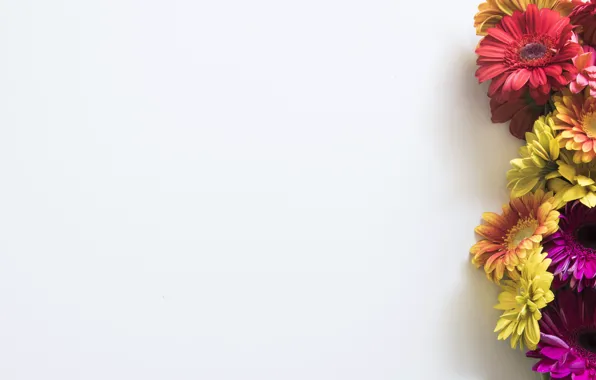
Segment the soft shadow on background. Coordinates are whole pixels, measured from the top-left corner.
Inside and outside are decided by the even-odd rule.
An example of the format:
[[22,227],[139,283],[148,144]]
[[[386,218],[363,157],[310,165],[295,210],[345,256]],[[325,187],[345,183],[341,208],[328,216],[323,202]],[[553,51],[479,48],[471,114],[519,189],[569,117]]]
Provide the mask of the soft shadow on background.
[[447,181],[450,187],[445,190],[443,202],[451,204],[453,213],[457,213],[459,209],[478,210],[477,219],[467,218],[464,225],[458,225],[445,242],[462,254],[452,259],[460,264],[452,266],[458,269],[453,275],[454,290],[445,304],[443,312],[445,326],[439,333],[447,335],[438,341],[453,343],[443,345],[438,351],[449,371],[465,378],[496,380],[506,379],[515,380],[526,380],[539,378],[531,370],[532,360],[525,358],[525,351],[511,349],[508,342],[498,341],[493,331],[500,312],[494,309],[499,291],[499,287],[487,280],[482,269],[477,269],[470,263],[469,248],[477,239],[473,231],[484,211],[500,212],[501,206],[508,198],[505,175],[509,167],[509,161],[515,157],[521,142],[509,134],[508,124],[491,124],[489,102],[486,94],[487,84],[479,85],[474,75],[476,69],[475,56],[468,44],[459,49],[450,49],[445,55],[445,60],[453,70],[453,76],[444,80],[444,85],[453,89],[452,98],[446,100],[442,114],[446,117],[445,134],[438,140],[444,142],[437,147],[445,158],[445,170],[449,176],[456,177],[458,181]]

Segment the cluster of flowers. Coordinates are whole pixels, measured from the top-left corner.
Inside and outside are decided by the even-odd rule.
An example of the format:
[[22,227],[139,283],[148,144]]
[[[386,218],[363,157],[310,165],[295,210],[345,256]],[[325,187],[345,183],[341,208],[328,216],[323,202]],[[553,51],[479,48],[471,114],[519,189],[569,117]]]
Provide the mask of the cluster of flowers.
[[534,370],[554,379],[596,380],[596,0],[488,0],[480,5],[475,20],[476,31],[482,38],[476,50],[478,68],[476,75],[480,82],[490,81],[488,92],[493,122],[510,122],[510,133],[526,141],[507,176],[511,198],[500,214],[486,213],[476,232],[483,238],[471,248],[472,263],[484,269],[490,280],[500,285],[501,291],[496,308],[503,311],[495,329],[500,340],[510,339],[512,347],[528,348],[527,356],[537,359]]

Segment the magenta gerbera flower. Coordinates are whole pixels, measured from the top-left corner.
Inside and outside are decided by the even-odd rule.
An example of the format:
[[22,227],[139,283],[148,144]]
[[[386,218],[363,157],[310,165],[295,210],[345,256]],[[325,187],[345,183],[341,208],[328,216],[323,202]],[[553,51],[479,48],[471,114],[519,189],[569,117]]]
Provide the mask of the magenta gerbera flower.
[[589,208],[578,202],[567,203],[561,214],[559,224],[559,230],[545,240],[545,250],[552,261],[550,271],[564,283],[569,283],[570,287],[581,292],[585,288],[596,288],[596,208]]
[[557,294],[556,300],[543,310],[543,316],[539,323],[541,331],[541,338],[536,350],[527,352],[528,357],[540,359],[533,368],[536,372],[545,373],[550,373],[551,378],[555,379],[576,380],[596,380],[596,291],[590,289],[580,293],[567,289]]

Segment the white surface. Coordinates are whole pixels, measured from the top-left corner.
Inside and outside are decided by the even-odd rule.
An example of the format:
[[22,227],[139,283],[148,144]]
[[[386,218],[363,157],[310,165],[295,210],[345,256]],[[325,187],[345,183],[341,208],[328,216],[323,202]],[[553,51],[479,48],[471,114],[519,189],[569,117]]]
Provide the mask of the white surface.
[[230,380],[531,379],[530,362],[491,333],[498,313],[492,310],[497,289],[469,265],[468,249],[474,242],[473,230],[483,211],[497,211],[506,199],[504,174],[519,145],[503,125],[490,125],[486,87],[476,85],[473,18],[479,0],[442,1],[238,0],[217,1],[189,0],[3,0],[0,13],[0,232],[0,378],[10,380],[80,380],[181,379]]

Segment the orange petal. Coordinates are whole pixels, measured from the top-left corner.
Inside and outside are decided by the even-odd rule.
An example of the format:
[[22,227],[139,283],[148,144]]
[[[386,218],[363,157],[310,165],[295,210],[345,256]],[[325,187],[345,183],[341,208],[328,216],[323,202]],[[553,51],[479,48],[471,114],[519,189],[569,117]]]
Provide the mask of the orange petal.
[[511,226],[504,217],[495,213],[489,212],[487,212],[482,215],[482,219],[488,223],[488,224],[493,226],[503,231],[507,231]]
[[497,228],[489,225],[481,225],[476,227],[475,232],[484,237],[493,241],[502,241],[506,233],[500,229]]

